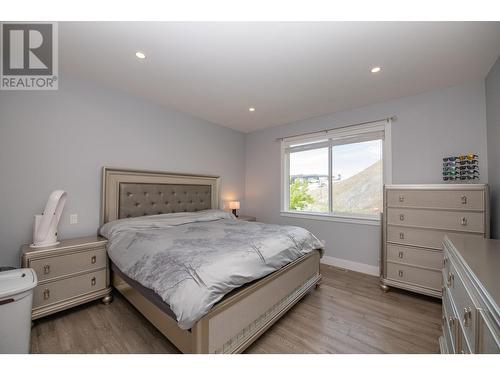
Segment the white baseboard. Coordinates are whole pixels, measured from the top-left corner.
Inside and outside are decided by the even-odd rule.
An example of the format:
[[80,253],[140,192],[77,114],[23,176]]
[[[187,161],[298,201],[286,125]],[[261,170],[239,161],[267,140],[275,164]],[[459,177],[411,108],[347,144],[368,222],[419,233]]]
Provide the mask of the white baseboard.
[[362,263],[355,262],[347,260],[329,256],[324,255],[321,259],[321,263],[338,267],[366,274],[375,276],[379,276],[380,272],[379,267]]

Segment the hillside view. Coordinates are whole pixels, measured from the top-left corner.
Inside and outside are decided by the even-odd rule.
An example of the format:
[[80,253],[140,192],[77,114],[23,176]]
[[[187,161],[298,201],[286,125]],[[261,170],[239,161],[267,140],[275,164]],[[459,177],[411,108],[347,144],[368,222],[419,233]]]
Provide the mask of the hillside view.
[[[382,208],[382,163],[380,160],[365,169],[345,180],[333,178],[333,211],[336,213],[365,214],[375,214],[380,212]],[[301,211],[328,212],[328,176],[291,176],[290,208]]]

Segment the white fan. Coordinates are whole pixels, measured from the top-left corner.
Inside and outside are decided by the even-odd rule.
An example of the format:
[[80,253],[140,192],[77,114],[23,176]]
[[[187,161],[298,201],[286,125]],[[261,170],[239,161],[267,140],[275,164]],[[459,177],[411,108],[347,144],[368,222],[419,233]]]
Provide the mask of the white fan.
[[35,218],[33,230],[33,243],[29,246],[35,248],[53,246],[59,244],[57,240],[57,227],[66,201],[67,193],[61,190],[55,190],[50,195],[42,215],[35,215]]

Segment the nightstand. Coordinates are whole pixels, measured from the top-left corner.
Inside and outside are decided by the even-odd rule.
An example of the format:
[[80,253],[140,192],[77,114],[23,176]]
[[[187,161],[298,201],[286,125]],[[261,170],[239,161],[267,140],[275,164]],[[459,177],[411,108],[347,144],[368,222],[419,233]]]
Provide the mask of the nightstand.
[[103,303],[107,304],[112,301],[111,290],[109,280],[109,270],[106,249],[107,240],[101,237],[87,237],[76,239],[66,240],[55,246],[43,248],[32,248],[27,245],[22,246],[22,267],[34,269],[38,277],[38,286],[34,289],[32,319],[36,319],[83,303],[102,298]]
[[239,220],[244,221],[256,221],[256,217],[252,216],[240,215],[236,218]]

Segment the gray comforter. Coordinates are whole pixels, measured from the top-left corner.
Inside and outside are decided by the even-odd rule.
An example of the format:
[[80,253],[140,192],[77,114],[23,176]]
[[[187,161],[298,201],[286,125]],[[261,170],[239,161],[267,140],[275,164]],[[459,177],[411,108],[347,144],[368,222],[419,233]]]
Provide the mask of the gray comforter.
[[300,227],[275,225],[253,222],[237,221],[229,212],[218,210],[208,210],[195,213],[182,213],[158,215],[113,221],[101,226],[100,233],[108,239],[108,254],[111,259],[128,277],[153,290],[165,301],[176,316],[179,326],[184,329],[189,329],[217,302],[226,294],[236,288],[267,275],[315,249],[322,249],[322,244],[312,233]]

